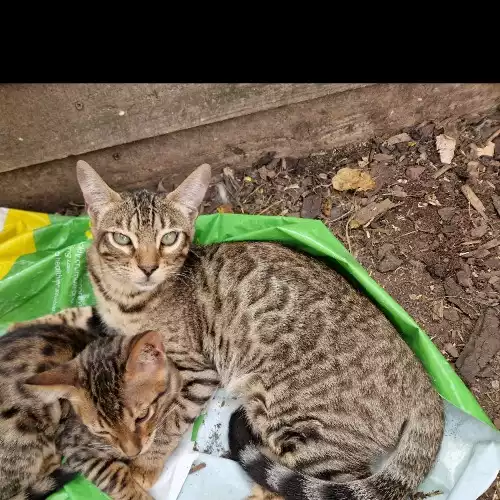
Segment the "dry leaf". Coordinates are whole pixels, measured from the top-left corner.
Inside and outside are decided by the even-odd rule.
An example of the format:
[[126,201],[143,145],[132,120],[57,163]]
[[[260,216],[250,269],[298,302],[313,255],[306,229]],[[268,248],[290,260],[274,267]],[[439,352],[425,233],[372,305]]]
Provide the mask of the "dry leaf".
[[470,144],[470,148],[474,153],[476,157],[487,156],[494,156],[495,146],[496,145],[492,142],[488,142],[483,148],[479,147],[475,144],[474,143]]
[[371,176],[367,173],[357,169],[353,169],[346,167],[339,170],[332,180],[332,185],[335,190],[340,191],[354,190],[361,191],[367,191],[375,188],[375,183]]
[[441,204],[434,193],[431,193],[426,196],[426,200],[430,205],[437,206],[442,206]]
[[233,213],[233,208],[231,204],[224,204],[217,207],[217,212],[220,213]]
[[394,145],[400,143],[407,142],[411,142],[412,138],[406,133],[402,133],[397,135],[393,136],[386,141],[385,144],[390,145]]
[[436,137],[436,147],[439,153],[441,162],[445,164],[450,164],[453,158],[456,144],[456,139],[446,135],[442,134]]
[[364,168],[365,167],[370,163],[369,158],[369,157],[365,156],[367,157],[362,157],[362,159],[358,161],[358,165],[360,168]]
[[321,210],[324,216],[326,217],[330,217],[332,209],[332,202],[329,198],[325,198],[322,203]]
[[475,153],[476,157],[489,156],[493,157],[495,153],[495,143],[493,142],[500,133],[500,128],[490,136],[486,142],[486,145],[482,148],[473,143],[470,146],[471,150]]

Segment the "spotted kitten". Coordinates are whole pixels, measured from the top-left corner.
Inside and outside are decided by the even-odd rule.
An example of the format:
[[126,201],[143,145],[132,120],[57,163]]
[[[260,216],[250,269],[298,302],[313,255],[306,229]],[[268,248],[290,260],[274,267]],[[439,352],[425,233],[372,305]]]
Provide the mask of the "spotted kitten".
[[43,400],[33,393],[25,383],[28,378],[72,359],[91,341],[98,337],[94,332],[61,326],[42,325],[23,327],[0,337],[0,499],[44,498],[70,480],[76,475],[60,467],[61,456],[55,445],[55,438],[61,415],[61,406],[57,398]]
[[[166,415],[174,415],[179,411],[180,375],[166,358],[160,336],[155,332],[147,332],[130,337],[120,336],[99,338],[90,332],[61,325],[35,325],[17,329],[0,338],[0,354],[2,361],[0,379],[0,498],[41,499],[60,487],[79,471],[116,500],[152,499],[147,492],[161,472],[166,456],[179,436],[175,429],[164,429]],[[62,454],[66,459],[64,467],[60,466]]]
[[[274,243],[248,242],[191,247],[197,211],[210,181],[210,166],[202,165],[170,194],[143,191],[119,194],[109,188],[89,164],[78,162],[77,173],[91,219],[94,242],[88,252],[88,268],[97,298],[97,307],[105,324],[127,335],[154,328],[162,332],[164,348],[183,376],[185,401],[200,407],[211,395],[217,375],[223,386],[244,398],[243,418],[260,444],[258,449],[251,441],[235,448],[236,457],[256,482],[288,499],[398,500],[415,490],[431,468],[440,447],[443,430],[443,406],[421,364],[382,313],[366,297],[356,291],[340,274],[312,257]],[[179,422],[179,429],[186,429],[190,414]],[[62,321],[68,313],[44,321]]]
[[115,500],[144,500],[153,498],[145,491],[151,488],[163,469],[166,456],[172,452],[180,435],[176,427],[168,424],[173,420],[186,417],[186,408],[182,406],[181,389],[181,379],[177,370],[166,357],[161,338],[157,332],[150,331],[132,336],[115,336],[98,339],[87,346],[74,360],[32,377],[26,382],[43,398],[61,397],[70,401],[73,411],[63,422],[56,436],[56,446],[66,458],[65,466],[82,473]]

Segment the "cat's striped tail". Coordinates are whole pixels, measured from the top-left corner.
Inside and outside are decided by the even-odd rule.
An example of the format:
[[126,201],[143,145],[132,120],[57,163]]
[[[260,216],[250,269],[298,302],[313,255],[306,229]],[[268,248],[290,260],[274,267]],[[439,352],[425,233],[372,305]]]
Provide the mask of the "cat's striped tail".
[[44,500],[61,488],[77,476],[77,472],[70,471],[62,467],[59,467],[50,474],[43,478],[38,480],[36,483],[14,496],[11,500]]
[[443,427],[442,405],[437,403],[435,410],[425,418],[409,420],[402,433],[398,446],[382,469],[368,478],[342,483],[321,480],[290,469],[272,460],[261,451],[255,436],[249,426],[243,406],[232,414],[229,426],[230,457],[239,462],[252,479],[261,486],[284,497],[285,500],[403,500],[418,487],[430,470],[438,452],[442,437]]

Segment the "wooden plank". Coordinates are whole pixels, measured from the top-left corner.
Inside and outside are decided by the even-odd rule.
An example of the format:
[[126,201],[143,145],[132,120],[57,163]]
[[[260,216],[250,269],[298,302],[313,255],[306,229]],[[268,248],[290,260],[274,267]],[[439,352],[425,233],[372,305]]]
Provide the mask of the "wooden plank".
[[211,163],[215,170],[228,166],[238,169],[249,168],[255,160],[268,151],[275,151],[280,155],[303,156],[315,151],[328,150],[349,143],[366,141],[375,135],[388,137],[406,127],[431,119],[435,120],[486,110],[500,103],[500,88],[498,84],[457,85],[453,84],[425,85],[401,84],[370,86],[281,107],[204,126],[180,131],[154,138],[0,174],[0,206],[53,212],[71,201],[78,202],[82,198],[76,182],[75,168],[77,159],[83,159],[93,165],[116,190],[144,187],[155,187],[162,177],[167,190],[177,184],[197,165],[206,162]]
[[14,169],[136,141],[274,108],[285,105],[312,99],[362,86],[357,84],[122,84],[15,85],[0,85],[0,172]]

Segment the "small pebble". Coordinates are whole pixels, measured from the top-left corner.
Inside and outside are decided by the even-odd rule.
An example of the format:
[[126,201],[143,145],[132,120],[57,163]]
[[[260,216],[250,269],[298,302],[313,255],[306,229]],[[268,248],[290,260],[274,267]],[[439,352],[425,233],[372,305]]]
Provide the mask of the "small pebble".
[[485,224],[474,228],[474,229],[471,230],[471,234],[472,238],[480,238],[484,236],[486,234],[487,230],[488,229],[486,224]]
[[455,322],[459,321],[460,317],[458,311],[454,308],[448,308],[443,310],[443,318],[451,322]]
[[472,280],[471,279],[467,274],[465,271],[461,270],[456,273],[458,283],[465,288],[472,288],[473,284]]
[[393,271],[402,265],[403,261],[399,259],[395,256],[389,252],[385,257],[377,266],[378,271],[383,273]]
[[419,167],[421,166],[417,167],[411,167],[406,170],[406,175],[409,179],[414,180],[418,180],[419,178],[425,170],[425,167]]
[[446,343],[444,346],[444,347],[446,351],[450,356],[454,358],[458,358],[459,357],[459,353],[457,349],[454,345],[450,343]]
[[440,209],[439,208],[438,213],[439,215],[442,220],[447,222],[451,220],[453,217],[455,213],[456,209],[453,207],[444,207]]

